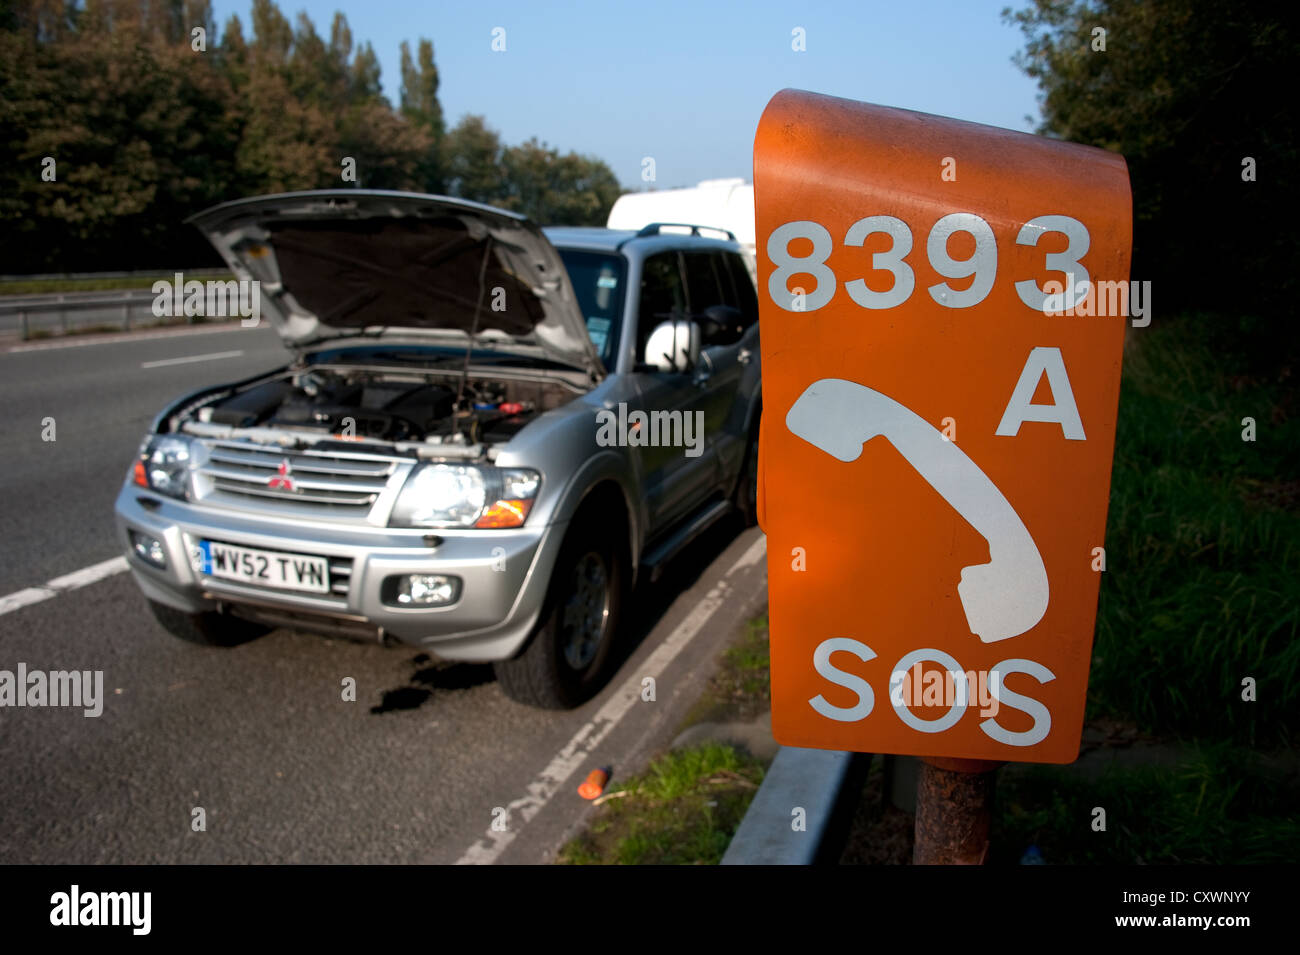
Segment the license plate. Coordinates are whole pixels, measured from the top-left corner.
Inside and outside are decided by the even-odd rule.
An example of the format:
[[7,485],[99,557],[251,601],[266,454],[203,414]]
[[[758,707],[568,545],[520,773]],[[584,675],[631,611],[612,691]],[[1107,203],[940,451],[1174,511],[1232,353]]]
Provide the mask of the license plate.
[[328,559],[323,557],[257,549],[204,540],[199,542],[200,572],[213,577],[268,587],[318,593],[330,593]]

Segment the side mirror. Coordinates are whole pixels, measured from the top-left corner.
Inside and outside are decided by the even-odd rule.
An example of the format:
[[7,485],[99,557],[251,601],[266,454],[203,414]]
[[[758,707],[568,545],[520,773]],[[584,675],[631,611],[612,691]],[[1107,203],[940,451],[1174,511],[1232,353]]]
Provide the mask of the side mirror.
[[744,315],[739,309],[729,305],[720,304],[706,308],[700,321],[702,332],[702,340],[705,345],[730,343],[736,341],[743,331]]
[[700,326],[694,322],[681,319],[663,322],[655,327],[648,339],[645,351],[646,365],[653,371],[683,374],[694,368],[699,359],[701,336]]

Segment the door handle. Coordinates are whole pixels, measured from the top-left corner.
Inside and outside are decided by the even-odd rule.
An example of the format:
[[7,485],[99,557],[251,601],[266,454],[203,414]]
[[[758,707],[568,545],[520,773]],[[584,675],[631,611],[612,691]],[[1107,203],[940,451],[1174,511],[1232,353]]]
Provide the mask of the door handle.
[[703,387],[709,379],[713,371],[713,363],[707,352],[701,352],[693,378],[693,382],[696,386]]

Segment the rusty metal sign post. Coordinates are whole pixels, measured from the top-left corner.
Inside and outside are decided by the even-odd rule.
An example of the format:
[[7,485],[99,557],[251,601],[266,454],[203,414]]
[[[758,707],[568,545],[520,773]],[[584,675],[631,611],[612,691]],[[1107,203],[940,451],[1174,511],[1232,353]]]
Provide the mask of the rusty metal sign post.
[[982,865],[987,860],[996,770],[1003,764],[990,761],[929,758],[922,758],[917,784],[913,858],[914,864]]

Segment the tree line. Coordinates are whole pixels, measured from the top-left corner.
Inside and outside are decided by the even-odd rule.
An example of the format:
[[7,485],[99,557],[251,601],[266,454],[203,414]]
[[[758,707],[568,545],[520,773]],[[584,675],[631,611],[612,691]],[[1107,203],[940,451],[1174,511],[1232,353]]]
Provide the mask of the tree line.
[[248,32],[236,15],[218,29],[207,0],[0,0],[0,272],[17,273],[187,267],[214,263],[214,254],[183,218],[220,201],[281,191],[352,186],[447,194],[512,209],[547,224],[602,225],[621,189],[611,168],[598,158],[560,151],[536,139],[507,146],[482,116],[468,115],[448,130],[438,98],[439,76],[431,40],[402,44],[400,96],[396,107],[381,92],[379,62],[370,43],[357,43],[343,14],[336,14],[326,36],[302,13],[291,23],[272,0],[254,0]]
[[1288,4],[1221,3],[1217,0],[1034,0],[1019,10],[1005,9],[1003,18],[1022,29],[1026,44],[1016,61],[1039,85],[1042,117],[1039,133],[1117,151],[1125,157],[1130,172],[1134,216],[1133,279],[1152,281],[1157,322],[1179,312],[1212,316],[1221,327],[1225,346],[1244,347],[1260,364],[1287,372],[1300,349],[1300,336],[1289,312],[1297,294],[1300,235],[1282,210],[1300,205],[1294,73],[1300,60],[1300,18]]

